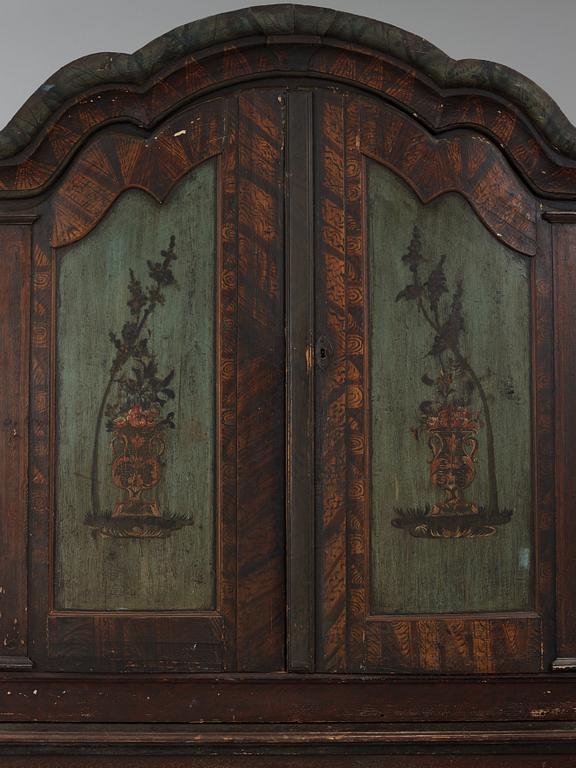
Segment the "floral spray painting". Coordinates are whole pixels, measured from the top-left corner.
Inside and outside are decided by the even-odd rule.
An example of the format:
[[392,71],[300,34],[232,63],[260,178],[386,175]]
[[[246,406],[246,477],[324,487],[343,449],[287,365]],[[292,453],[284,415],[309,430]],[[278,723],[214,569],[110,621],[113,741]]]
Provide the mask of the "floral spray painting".
[[[414,537],[438,538],[483,537],[493,535],[499,526],[510,521],[514,510],[499,507],[493,428],[489,399],[483,384],[483,378],[490,376],[490,372],[480,375],[473,367],[463,351],[461,342],[467,331],[463,307],[463,297],[466,287],[461,279],[452,288],[448,286],[444,266],[447,257],[443,254],[427,274],[422,274],[427,265],[423,255],[420,231],[415,225],[409,247],[401,259],[410,272],[410,281],[396,297],[396,301],[408,301],[426,322],[430,331],[429,362],[420,379],[430,390],[430,398],[420,402],[416,422],[410,429],[416,440],[427,439],[431,452],[429,463],[431,484],[444,493],[443,501],[416,508],[395,508],[397,517],[391,521],[395,527],[407,529]],[[488,498],[484,502],[472,500],[478,453],[478,441],[486,440],[487,469],[489,486]],[[471,406],[474,394],[480,400],[482,410],[476,410]],[[469,488],[471,493],[470,501],[465,495]]]
[[185,176],[161,205],[142,190],[126,190],[92,233],[59,251],[57,273],[56,477],[56,511],[57,605],[64,609],[128,610],[210,608],[214,603],[214,570],[217,499],[215,493],[216,421],[216,228],[213,214],[216,189],[216,165],[210,161]]
[[[172,235],[167,250],[161,250],[161,261],[147,261],[149,284],[144,288],[133,270],[129,269],[128,300],[129,317],[119,333],[110,330],[109,337],[114,350],[109,379],[103,394],[96,423],[92,457],[91,488],[92,511],[86,522],[104,536],[123,537],[161,537],[182,526],[187,521],[163,516],[154,495],[154,490],[165,467],[162,458],[165,451],[165,431],[174,428],[174,411],[164,412],[165,406],[176,397],[171,385],[175,371],[160,373],[154,351],[150,349],[147,322],[153,313],[160,310],[169,298],[169,293],[177,284],[173,269],[176,260],[175,239]],[[98,440],[104,417],[107,431],[111,433],[111,479],[127,496],[117,501],[110,515],[103,515],[100,501]]]

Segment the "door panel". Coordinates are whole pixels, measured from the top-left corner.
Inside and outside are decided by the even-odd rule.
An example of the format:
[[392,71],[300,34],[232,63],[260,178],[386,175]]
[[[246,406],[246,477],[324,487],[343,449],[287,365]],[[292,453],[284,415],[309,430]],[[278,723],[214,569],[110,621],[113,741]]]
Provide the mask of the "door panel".
[[367,229],[370,291],[369,300],[371,530],[372,610],[376,614],[453,613],[484,611],[530,610],[531,606],[532,545],[530,342],[530,257],[518,255],[496,241],[461,197],[447,194],[425,207],[393,172],[370,160],[367,164]]
[[[536,233],[534,204],[492,145],[462,133],[434,140],[411,119],[375,101],[354,95],[318,95],[318,255],[316,325],[328,357],[316,365],[318,515],[319,519],[320,621],[319,656],[321,669],[333,672],[534,672],[542,668],[542,608],[551,585],[533,565],[545,548],[540,533],[545,509],[534,506],[535,488],[530,482],[541,456],[533,448],[535,422],[540,442],[551,425],[544,419],[533,421],[532,389],[546,361],[532,354],[536,317],[532,310]],[[516,188],[513,205],[502,198],[501,179]]]
[[78,242],[58,251],[57,337],[55,605],[57,609],[110,610],[212,610],[215,606],[214,532],[215,374],[214,290],[215,266],[216,159],[210,160],[183,178],[162,207],[141,191],[128,190],[94,231]]

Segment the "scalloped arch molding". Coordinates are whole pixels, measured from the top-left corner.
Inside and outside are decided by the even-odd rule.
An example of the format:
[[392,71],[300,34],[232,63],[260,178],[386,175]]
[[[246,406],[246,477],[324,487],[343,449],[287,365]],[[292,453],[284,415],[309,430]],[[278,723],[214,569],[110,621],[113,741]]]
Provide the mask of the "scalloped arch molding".
[[34,93],[0,133],[0,161],[9,158],[25,149],[39,135],[43,128],[65,103],[92,87],[120,83],[141,85],[163,68],[184,57],[211,46],[256,35],[302,34],[336,39],[362,45],[392,56],[412,66],[429,77],[441,88],[452,89],[465,87],[479,89],[505,98],[523,112],[551,146],[569,158],[576,159],[576,130],[552,98],[530,79],[503,65],[475,59],[455,60],[421,37],[388,24],[349,13],[311,6],[280,4],[254,7],[213,16],[183,25],[157,38],[132,54],[104,53],[88,55],[61,68]]

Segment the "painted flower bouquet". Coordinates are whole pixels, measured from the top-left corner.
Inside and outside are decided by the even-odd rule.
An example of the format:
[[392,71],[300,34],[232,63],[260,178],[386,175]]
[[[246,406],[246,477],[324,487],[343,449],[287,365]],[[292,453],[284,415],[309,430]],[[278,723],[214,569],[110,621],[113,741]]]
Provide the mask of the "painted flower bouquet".
[[[169,531],[186,524],[185,520],[163,517],[153,491],[162,478],[164,466],[161,458],[165,452],[165,430],[175,428],[174,411],[164,412],[164,407],[176,397],[172,385],[174,369],[164,374],[160,373],[156,356],[150,346],[149,317],[167,301],[167,290],[177,286],[172,266],[176,258],[175,239],[172,235],[168,248],[161,251],[162,261],[155,262],[147,261],[150,282],[145,288],[130,268],[127,305],[131,314],[118,333],[111,331],[109,337],[115,351],[97,419],[93,448],[91,478],[92,511],[86,522],[105,536],[155,537],[168,535]],[[111,480],[127,495],[117,501],[111,511],[102,510],[100,499],[99,444],[104,419],[106,428],[112,435]]]
[[[410,428],[416,440],[425,432],[432,455],[429,461],[430,483],[445,494],[443,501],[412,509],[395,508],[396,518],[391,522],[395,527],[405,528],[415,537],[441,538],[489,536],[496,532],[496,526],[509,522],[513,511],[499,508],[493,431],[489,400],[481,376],[476,372],[462,348],[461,341],[466,329],[462,303],[464,288],[462,281],[458,281],[449,301],[444,300],[449,292],[444,266],[447,257],[443,254],[424,279],[421,273],[425,265],[419,229],[415,226],[409,248],[402,258],[411,273],[411,282],[396,296],[396,301],[408,301],[415,305],[419,314],[433,332],[431,345],[427,355],[437,363],[438,372],[435,378],[424,372],[421,382],[432,389],[433,395],[420,403],[415,425]],[[475,481],[479,432],[485,427],[489,497],[486,507],[465,499],[464,492]],[[481,411],[472,408],[474,396],[480,401]]]

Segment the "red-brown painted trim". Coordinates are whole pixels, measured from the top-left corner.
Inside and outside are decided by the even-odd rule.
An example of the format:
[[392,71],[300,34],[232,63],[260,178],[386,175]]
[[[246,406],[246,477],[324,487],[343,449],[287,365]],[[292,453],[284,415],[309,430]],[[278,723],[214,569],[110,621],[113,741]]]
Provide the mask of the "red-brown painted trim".
[[70,100],[46,125],[36,141],[19,156],[0,161],[0,197],[27,196],[40,193],[50,185],[90,135],[111,123],[129,123],[148,132],[172,111],[219,88],[256,79],[283,77],[320,78],[369,90],[413,115],[435,133],[471,127],[486,134],[497,144],[537,193],[550,198],[576,197],[576,163],[548,145],[516,106],[499,95],[473,89],[444,89],[406,63],[369,48],[326,37],[288,35],[263,39],[257,36],[206,49],[170,66],[143,85],[106,85],[94,87]]

